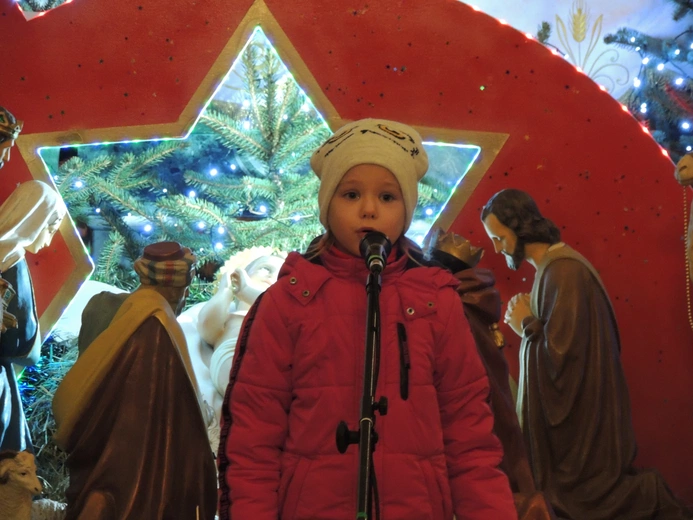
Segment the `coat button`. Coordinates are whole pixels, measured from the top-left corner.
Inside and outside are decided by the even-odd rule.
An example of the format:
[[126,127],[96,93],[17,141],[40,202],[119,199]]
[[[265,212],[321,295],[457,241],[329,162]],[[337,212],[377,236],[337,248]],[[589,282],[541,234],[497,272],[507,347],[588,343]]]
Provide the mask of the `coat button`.
[[413,315],[415,312],[414,308],[410,307],[405,311],[410,315]]
[[297,279],[295,277],[291,277],[289,281],[290,284],[295,285],[297,283]]
[[304,290],[302,293],[302,294],[304,297],[308,297],[310,295],[310,291],[308,290]]

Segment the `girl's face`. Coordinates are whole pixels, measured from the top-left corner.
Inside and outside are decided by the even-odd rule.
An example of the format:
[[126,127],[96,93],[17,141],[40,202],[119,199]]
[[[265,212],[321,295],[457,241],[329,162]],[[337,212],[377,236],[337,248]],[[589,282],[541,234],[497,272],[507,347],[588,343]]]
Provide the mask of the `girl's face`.
[[25,247],[26,251],[36,254],[39,251],[50,244],[63,219],[59,218],[47,226],[41,231],[32,244]]
[[370,231],[378,231],[386,235],[393,244],[403,235],[405,220],[405,206],[400,186],[393,174],[386,168],[371,164],[360,164],[352,168],[344,175],[331,200],[328,211],[328,226],[334,237],[338,249],[355,256],[360,256],[359,246],[363,237]]

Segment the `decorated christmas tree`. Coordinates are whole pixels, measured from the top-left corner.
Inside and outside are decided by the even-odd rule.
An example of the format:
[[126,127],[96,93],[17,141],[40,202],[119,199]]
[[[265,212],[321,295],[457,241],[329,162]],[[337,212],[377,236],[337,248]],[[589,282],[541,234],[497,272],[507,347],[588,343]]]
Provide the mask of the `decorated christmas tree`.
[[194,249],[201,261],[225,259],[235,252],[257,243],[285,250],[302,249],[322,230],[315,211],[318,179],[309,171],[309,155],[329,134],[329,130],[269,45],[256,37],[246,47],[240,59],[241,90],[226,96],[215,96],[202,113],[191,134],[186,139],[78,147],[76,156],[62,163],[54,178],[74,220],[87,222],[96,214],[111,232],[109,239],[99,254],[95,279],[128,288],[132,283],[130,266],[145,244],[160,240],[175,240]]
[[[630,28],[621,28],[616,33],[607,35],[604,39],[605,43],[619,46],[638,53],[642,63],[638,74],[634,79],[632,86],[619,100],[648,128],[655,140],[669,152],[673,160],[677,161],[684,154],[693,150],[693,83],[690,72],[693,65],[693,28],[689,28],[673,38],[656,38]],[[674,21],[685,19],[693,13],[693,2],[684,0],[668,0],[676,6],[673,16]]]

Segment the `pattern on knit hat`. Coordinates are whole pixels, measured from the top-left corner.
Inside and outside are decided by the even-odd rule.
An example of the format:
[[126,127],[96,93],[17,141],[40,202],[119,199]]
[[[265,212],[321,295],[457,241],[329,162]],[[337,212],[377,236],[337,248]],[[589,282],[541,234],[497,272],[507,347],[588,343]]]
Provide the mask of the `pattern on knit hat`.
[[351,168],[360,164],[374,164],[388,169],[396,178],[402,191],[406,211],[405,230],[409,228],[418,197],[418,182],[425,174],[428,168],[428,158],[422,143],[421,136],[412,128],[400,122],[377,119],[363,119],[348,124],[339,129],[314,152],[311,158],[311,167],[321,181],[318,199],[321,223],[327,228],[327,215],[330,201],[342,178]]

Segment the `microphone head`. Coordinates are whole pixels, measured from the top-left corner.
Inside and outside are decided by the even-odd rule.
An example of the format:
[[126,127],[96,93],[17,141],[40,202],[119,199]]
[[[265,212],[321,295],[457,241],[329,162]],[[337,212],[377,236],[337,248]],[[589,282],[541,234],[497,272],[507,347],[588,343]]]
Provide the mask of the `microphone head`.
[[386,261],[392,249],[392,244],[384,233],[377,231],[371,231],[366,234],[361,241],[359,247],[361,255],[366,261],[368,268],[371,269],[374,262],[381,264],[381,270],[384,269]]

